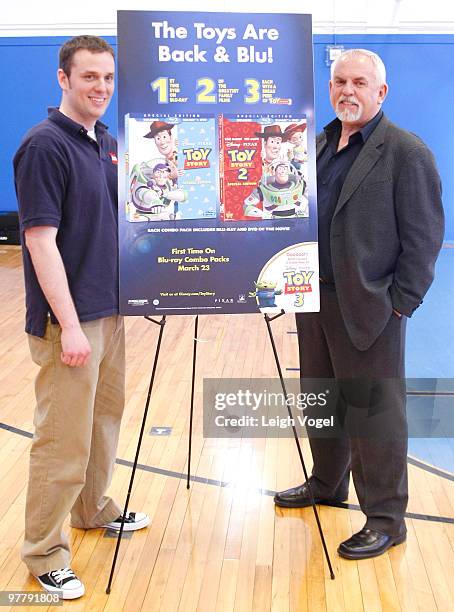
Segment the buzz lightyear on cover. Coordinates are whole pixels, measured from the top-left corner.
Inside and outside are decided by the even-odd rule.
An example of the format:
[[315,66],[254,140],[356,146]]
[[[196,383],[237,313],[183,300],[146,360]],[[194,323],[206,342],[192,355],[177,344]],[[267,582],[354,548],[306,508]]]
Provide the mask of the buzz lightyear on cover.
[[309,215],[307,184],[307,147],[306,118],[302,116],[296,117],[288,115],[240,115],[221,118],[220,137],[223,162],[221,176],[221,196],[222,216],[224,220],[235,220],[282,219],[294,217],[305,217]]
[[307,217],[309,213],[307,187],[307,150],[306,117],[297,118],[269,116],[260,120],[261,130],[255,133],[262,140],[262,150],[261,154],[262,172],[260,180],[255,188],[244,201],[243,214],[246,219],[260,218],[265,219],[279,219],[293,217]]
[[217,176],[215,158],[215,121],[213,116],[203,115],[178,115],[128,114],[125,118],[126,166],[126,219],[131,222],[175,221],[181,220],[214,218],[217,214]]

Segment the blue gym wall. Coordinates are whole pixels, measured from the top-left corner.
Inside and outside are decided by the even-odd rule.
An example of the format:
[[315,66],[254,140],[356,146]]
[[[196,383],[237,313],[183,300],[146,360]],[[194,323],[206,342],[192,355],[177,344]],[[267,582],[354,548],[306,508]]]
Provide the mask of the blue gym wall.
[[[389,118],[403,127],[420,135],[435,154],[442,178],[446,219],[446,241],[454,241],[454,174],[452,167],[454,158],[454,35],[314,35],[315,98],[316,120],[319,129],[333,117],[327,94],[328,68],[325,63],[325,48],[327,44],[342,44],[345,48],[364,47],[379,53],[387,67],[390,94],[383,107]],[[24,132],[30,127],[44,118],[48,105],[59,105],[60,92],[55,78],[58,48],[68,37],[20,37],[14,38],[0,38],[0,72],[3,76],[3,94],[0,100],[0,115],[2,119],[0,158],[0,211],[17,210],[13,184],[11,160]],[[112,132],[116,134],[116,100],[114,99],[105,118]],[[116,37],[105,37],[115,47]]]

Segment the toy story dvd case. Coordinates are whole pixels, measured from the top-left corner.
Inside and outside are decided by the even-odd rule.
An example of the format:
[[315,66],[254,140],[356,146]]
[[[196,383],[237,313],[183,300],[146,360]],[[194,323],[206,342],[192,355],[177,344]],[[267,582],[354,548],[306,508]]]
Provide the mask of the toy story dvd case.
[[220,193],[220,211],[222,221],[241,221],[267,219],[280,219],[308,216],[307,171],[307,144],[306,121],[305,116],[274,115],[260,116],[248,115],[220,116],[218,117],[219,125]]
[[170,116],[162,114],[127,114],[125,118],[126,170],[126,219],[130,222],[149,222],[215,218],[217,214],[218,202],[215,117],[207,115],[184,115]]

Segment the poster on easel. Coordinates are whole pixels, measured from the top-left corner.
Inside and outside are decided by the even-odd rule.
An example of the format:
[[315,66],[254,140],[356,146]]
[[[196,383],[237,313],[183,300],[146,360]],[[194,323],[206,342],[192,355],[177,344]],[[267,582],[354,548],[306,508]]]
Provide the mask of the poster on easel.
[[205,314],[319,311],[319,304],[312,41],[311,15],[134,11],[118,11],[118,82],[120,309],[124,315]]

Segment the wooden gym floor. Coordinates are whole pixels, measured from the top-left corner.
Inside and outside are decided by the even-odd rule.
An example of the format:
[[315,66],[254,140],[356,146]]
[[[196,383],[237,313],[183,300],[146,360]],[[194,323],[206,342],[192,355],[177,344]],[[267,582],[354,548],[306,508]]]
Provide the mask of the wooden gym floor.
[[[276,371],[264,321],[260,315],[201,317],[199,321],[199,344],[192,465],[195,478],[188,492],[185,481],[190,399],[193,317],[169,317],[164,332],[162,351],[130,507],[150,514],[152,525],[122,542],[111,595],[105,594],[115,543],[102,529],[88,531],[69,529],[73,553],[73,568],[85,582],[86,596],[62,606],[73,610],[150,611],[305,611],[454,610],[454,476],[441,470],[429,471],[416,462],[409,463],[410,493],[407,542],[376,559],[355,562],[340,559],[336,553],[337,544],[362,527],[363,520],[352,485],[348,507],[318,507],[336,577],[330,580],[311,508],[285,511],[274,507],[272,493],[303,481],[293,439],[202,439],[202,377],[276,377]],[[20,248],[0,246],[0,329],[1,333],[0,370],[0,590],[40,590],[20,560],[28,460],[34,408],[33,384],[36,368],[30,359],[23,327],[23,286]],[[159,328],[142,318],[127,319],[127,400],[111,493],[123,506],[135,451]],[[298,365],[293,317],[289,315],[274,321],[273,328],[283,367]],[[149,435],[152,426],[172,427],[170,436]],[[308,444],[303,441],[304,454],[310,467]]]

